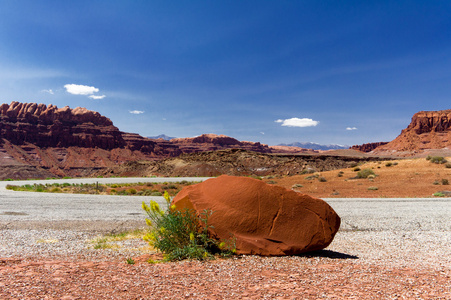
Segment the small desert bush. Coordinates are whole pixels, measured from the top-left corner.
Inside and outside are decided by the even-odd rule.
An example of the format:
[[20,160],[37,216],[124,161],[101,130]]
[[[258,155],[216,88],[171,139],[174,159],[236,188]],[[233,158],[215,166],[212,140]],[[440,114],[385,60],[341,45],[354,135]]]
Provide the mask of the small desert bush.
[[340,171],[337,176],[339,177],[343,177],[344,172],[342,171]]
[[358,172],[356,178],[367,178],[371,175],[375,176],[375,174],[373,170],[368,168],[364,169]]
[[[150,200],[150,207],[143,202],[142,207],[147,214],[146,224],[151,228],[149,233],[142,238],[153,247],[164,253],[164,259],[167,261],[174,261],[186,259],[191,259],[204,260],[214,258],[214,255],[219,254],[225,256],[232,255],[235,251],[235,247],[233,241],[219,241],[210,237],[208,230],[213,227],[208,224],[208,218],[214,213],[205,209],[199,217],[195,211],[186,209],[181,211],[176,209],[175,204],[163,211],[157,202]],[[169,194],[165,192],[164,197],[169,207],[171,200]]]
[[295,184],[291,187],[294,189],[297,188],[301,188],[304,186],[301,184]]
[[429,161],[432,163],[441,164],[443,164],[447,162],[447,161],[444,157],[438,156],[432,156],[434,157],[430,157]]
[[388,167],[390,167],[394,164],[391,162],[386,162],[385,166]]
[[368,187],[368,190],[373,190],[374,191],[378,190],[378,187],[372,186],[373,187]]
[[433,196],[438,197],[445,197],[445,194],[441,192],[437,192],[433,194]]
[[451,168],[451,163],[446,163],[445,166],[447,168]]
[[321,176],[321,177],[318,178],[319,182],[327,182],[327,179],[326,178]]
[[137,190],[132,188],[128,189],[125,191],[129,194],[134,195],[137,193]]
[[441,184],[444,185],[449,185],[449,183],[448,179],[441,179]]

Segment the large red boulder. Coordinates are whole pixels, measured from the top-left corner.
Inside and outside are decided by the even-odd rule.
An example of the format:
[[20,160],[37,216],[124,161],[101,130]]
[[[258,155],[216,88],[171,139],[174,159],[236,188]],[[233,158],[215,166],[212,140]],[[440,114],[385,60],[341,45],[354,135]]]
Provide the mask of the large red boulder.
[[236,177],[223,175],[217,178],[207,180],[198,184],[186,187],[172,200],[178,210],[194,209],[198,214],[210,209],[213,213],[209,219],[209,225],[214,226],[209,230],[212,235],[221,240],[230,239],[233,235],[236,239],[236,249],[238,254],[277,255],[293,255],[325,248],[331,243],[340,225],[340,218],[332,208],[324,201],[277,186],[269,185],[259,180],[246,177]]

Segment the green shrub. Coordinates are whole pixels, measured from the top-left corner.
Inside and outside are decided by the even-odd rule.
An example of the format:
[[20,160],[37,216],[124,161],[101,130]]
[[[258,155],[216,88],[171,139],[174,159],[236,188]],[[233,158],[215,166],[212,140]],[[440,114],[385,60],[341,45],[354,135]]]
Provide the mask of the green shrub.
[[321,176],[322,177],[320,177],[317,179],[321,182],[327,182],[327,179],[326,178]]
[[375,174],[373,170],[368,168],[367,168],[365,169],[364,169],[358,172],[356,178],[368,178],[368,176],[373,175],[375,176]]
[[304,186],[301,184],[295,184],[291,187],[294,188],[295,189],[296,188],[300,188]]
[[441,192],[437,192],[433,194],[433,196],[438,197],[445,197],[445,194]]
[[[215,254],[230,255],[235,252],[235,247],[228,241],[220,242],[210,237],[208,231],[212,227],[208,224],[208,220],[213,212],[206,210],[199,216],[192,210],[186,209],[182,211],[176,210],[174,205],[170,207],[165,211],[161,210],[158,204],[154,201],[150,201],[150,207],[143,202],[142,207],[149,217],[146,221],[147,225],[151,227],[150,232],[144,236],[144,240],[163,253],[166,261],[173,261],[187,259],[191,259],[204,260],[213,258]],[[171,200],[169,194],[165,191],[164,195],[168,207]]]
[[129,194],[135,195],[137,192],[137,190],[132,188],[131,189],[127,189],[126,192]]
[[434,156],[429,159],[431,163],[442,164],[446,163],[447,161],[444,157],[438,156]]
[[164,195],[160,192],[156,191],[152,191],[150,195],[151,196],[161,196]]
[[53,193],[59,193],[63,191],[58,187],[55,187],[51,189],[50,192]]

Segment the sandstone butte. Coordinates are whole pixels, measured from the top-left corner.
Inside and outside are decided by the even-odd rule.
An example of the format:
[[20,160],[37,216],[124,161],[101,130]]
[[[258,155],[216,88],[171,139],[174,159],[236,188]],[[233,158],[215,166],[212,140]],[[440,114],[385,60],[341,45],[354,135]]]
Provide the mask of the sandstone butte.
[[379,146],[373,151],[374,153],[395,152],[416,152],[431,149],[441,149],[451,147],[451,110],[443,110],[439,111],[422,111],[417,113],[413,116],[410,124],[403,130],[399,136],[392,141],[384,145]]
[[[259,152],[271,152],[270,148],[266,145],[250,142],[242,142],[225,136],[209,135],[203,135],[195,138],[177,139],[170,141],[159,139],[150,139],[134,133],[121,132],[110,119],[94,111],[79,107],[72,109],[68,106],[61,108],[51,105],[28,103],[14,102],[0,105],[0,155],[0,165],[9,166],[26,165],[41,169],[35,176],[39,177],[39,172],[46,175],[40,177],[46,177],[50,174],[61,176],[90,176],[88,168],[95,169],[113,167],[130,161],[147,160],[159,160],[170,157],[175,157],[181,154],[233,148],[249,150]],[[17,170],[11,170],[4,178],[17,174]]]
[[331,243],[340,225],[340,218],[330,206],[322,200],[288,190],[282,187],[269,185],[259,180],[246,177],[235,177],[224,175],[192,186],[185,187],[173,200],[172,204],[176,205],[177,209],[193,209],[199,214],[205,210],[213,211],[208,223],[215,228],[210,228],[210,234],[220,240],[226,240],[232,237],[236,239],[237,254],[254,254],[268,256],[295,255],[306,252],[323,249]]

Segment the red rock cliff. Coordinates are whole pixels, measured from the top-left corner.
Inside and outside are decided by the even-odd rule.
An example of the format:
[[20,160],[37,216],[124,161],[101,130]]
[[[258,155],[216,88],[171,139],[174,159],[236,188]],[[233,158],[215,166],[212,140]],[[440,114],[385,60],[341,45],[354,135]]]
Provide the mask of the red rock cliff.
[[385,145],[379,147],[374,151],[378,152],[395,150],[396,151],[416,151],[430,149],[440,149],[451,146],[451,110],[444,110],[440,111],[422,111],[415,114],[412,118],[411,122],[406,129],[402,130],[401,134],[396,139]]
[[52,105],[47,106],[43,104],[13,102],[9,105],[4,103],[0,107],[0,137],[7,140],[13,144],[20,145],[27,143],[33,144],[39,147],[67,147],[74,146],[90,148],[112,149],[125,147],[126,143],[122,137],[121,132],[113,125],[112,121],[96,112],[79,107],[72,109],[67,106],[60,109]]
[[266,145],[257,142],[239,141],[231,137],[223,135],[208,134],[204,134],[199,136],[191,138],[181,138],[173,139],[169,142],[179,147],[183,153],[188,153],[208,151],[230,149],[232,148],[241,149],[263,153],[271,153],[271,149]]

